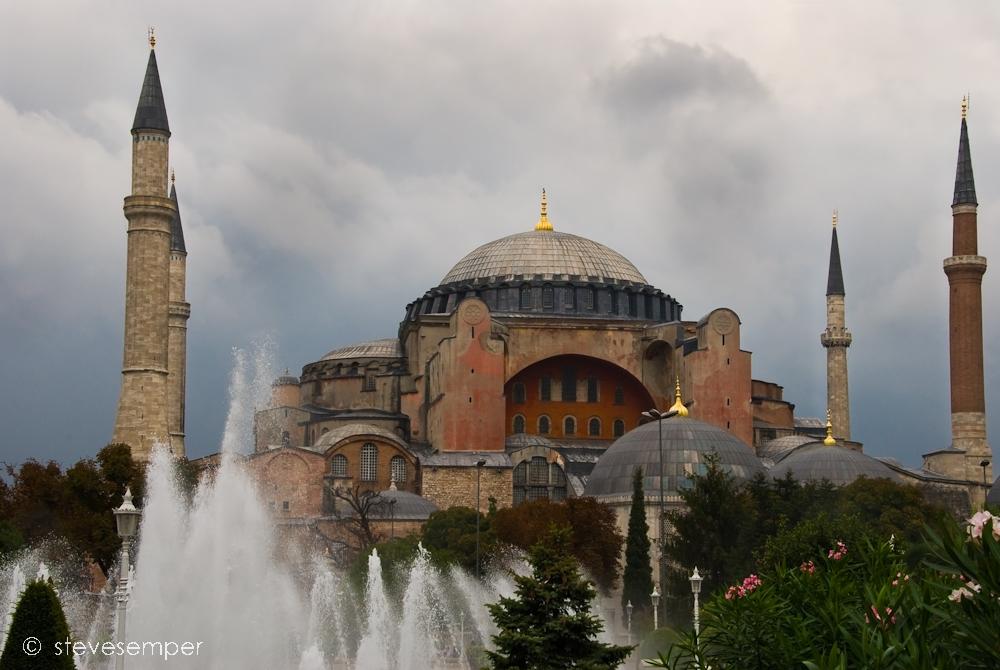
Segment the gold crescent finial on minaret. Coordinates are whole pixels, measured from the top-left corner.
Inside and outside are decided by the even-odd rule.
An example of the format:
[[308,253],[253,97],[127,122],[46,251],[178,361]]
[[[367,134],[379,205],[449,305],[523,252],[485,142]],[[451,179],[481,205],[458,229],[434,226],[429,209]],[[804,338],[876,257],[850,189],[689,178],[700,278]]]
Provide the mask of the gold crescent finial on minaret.
[[678,375],[675,382],[675,403],[669,408],[668,412],[676,412],[676,416],[685,417],[689,415],[689,412],[682,400],[680,383]]
[[823,439],[823,444],[827,446],[836,446],[836,440],[833,436],[833,432],[831,416],[831,412],[828,408],[827,414],[826,429],[826,436],[824,440]]
[[547,214],[547,198],[545,188],[542,189],[540,212],[540,217],[535,227],[535,231],[552,231],[554,226],[549,222]]
[[838,209],[834,209],[833,211],[832,220],[832,225],[835,229],[837,227],[839,214]]
[[155,27],[149,25],[148,30],[148,40],[150,48],[154,49],[156,44]]
[[966,120],[969,106],[969,96],[968,94],[963,97],[961,105],[961,118]]

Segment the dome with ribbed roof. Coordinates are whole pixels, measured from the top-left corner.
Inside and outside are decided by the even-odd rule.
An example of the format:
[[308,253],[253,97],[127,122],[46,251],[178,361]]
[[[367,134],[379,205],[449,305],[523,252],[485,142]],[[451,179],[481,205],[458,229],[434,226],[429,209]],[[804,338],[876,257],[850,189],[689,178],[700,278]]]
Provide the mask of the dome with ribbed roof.
[[[665,490],[672,495],[689,486],[691,474],[705,472],[708,455],[717,454],[720,467],[742,481],[748,481],[766,469],[748,446],[730,432],[716,426],[687,417],[676,416],[662,420],[662,470]],[[635,468],[642,468],[644,473],[643,485],[647,494],[658,491],[660,486],[659,431],[655,421],[639,426],[615,441],[599,459],[589,477],[585,492],[586,496],[609,497],[631,497],[633,486],[632,479]]]
[[785,456],[793,450],[805,444],[816,442],[821,442],[816,437],[798,434],[787,435],[772,439],[760,446],[757,451],[758,457],[770,459],[775,462],[779,461]]
[[770,470],[771,476],[775,479],[783,479],[789,472],[794,479],[802,482],[826,480],[837,486],[848,485],[863,476],[870,479],[885,478],[897,482],[901,481],[900,476],[885,464],[859,451],[838,446],[826,446],[821,441],[800,446],[787,455]]
[[333,350],[324,355],[321,360],[347,360],[361,358],[402,358],[402,351],[398,338],[385,338],[350,345]]
[[545,279],[591,278],[608,283],[616,281],[646,285],[647,281],[635,266],[621,254],[600,243],[573,234],[548,230],[536,230],[512,235],[484,244],[463,257],[441,280],[441,285],[457,282],[473,282],[477,280],[488,282],[508,280],[516,277],[529,278],[540,276]]

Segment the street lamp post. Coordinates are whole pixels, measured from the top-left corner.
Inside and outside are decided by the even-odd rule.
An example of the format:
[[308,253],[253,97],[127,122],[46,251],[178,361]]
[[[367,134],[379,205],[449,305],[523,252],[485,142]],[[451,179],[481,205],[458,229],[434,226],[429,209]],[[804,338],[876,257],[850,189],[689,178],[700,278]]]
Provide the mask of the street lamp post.
[[480,498],[480,486],[482,469],[486,464],[486,459],[479,459],[476,464],[476,474],[477,472],[476,486],[476,574],[477,580],[480,576],[480,509],[481,505]]
[[[676,410],[661,412],[654,408],[641,413],[644,417],[657,421],[658,431],[658,448],[659,510],[658,533],[659,556],[657,562],[659,583],[664,583],[665,571],[664,567],[665,547],[665,502],[663,467],[663,452],[662,421],[678,414]],[[657,607],[654,603],[654,612]]]
[[[132,542],[137,532],[142,512],[133,505],[130,489],[127,487],[121,506],[113,510],[115,517],[118,533],[122,541],[121,554],[119,562],[119,579],[116,593],[117,607],[117,620],[116,641],[120,644],[124,644],[126,637],[126,617],[128,594],[129,554]],[[125,664],[124,654],[116,654],[115,670],[124,670]]]
[[983,483],[984,487],[988,493],[989,486],[986,469],[990,464],[992,462],[988,459],[983,459],[980,463],[983,473]]
[[660,594],[657,589],[657,587],[654,583],[654,588],[651,595],[651,599],[653,607],[654,621],[654,630],[658,629],[658,607],[660,599]]
[[696,566],[689,579],[694,600],[694,611],[693,622],[696,639],[700,633],[699,604],[699,596],[701,589],[703,579],[700,575]]

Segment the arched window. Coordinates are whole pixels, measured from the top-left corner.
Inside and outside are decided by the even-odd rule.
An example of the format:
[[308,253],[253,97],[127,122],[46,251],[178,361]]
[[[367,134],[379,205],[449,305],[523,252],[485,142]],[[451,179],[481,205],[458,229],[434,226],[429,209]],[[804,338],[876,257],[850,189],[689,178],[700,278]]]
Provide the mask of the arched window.
[[594,403],[598,402],[598,392],[599,386],[597,377],[587,377],[587,402]]
[[576,434],[576,422],[575,418],[571,416],[564,417],[564,435],[568,436]]
[[406,461],[402,456],[396,455],[391,458],[390,463],[390,468],[392,479],[395,483],[400,484],[406,482]]
[[513,472],[513,501],[515,505],[527,501],[548,499],[555,501],[564,500],[567,495],[567,485],[565,473],[562,467],[556,462],[550,463],[545,457],[537,456],[516,465]]
[[520,309],[524,310],[528,310],[532,307],[531,303],[532,301],[531,288],[528,286],[523,286],[520,291]]
[[538,433],[542,435],[546,435],[550,433],[551,427],[550,417],[544,415],[539,417],[538,422]]
[[378,458],[377,447],[372,443],[365,443],[362,448],[361,453],[361,480],[370,482],[377,480],[377,462]]
[[624,421],[620,419],[616,419],[613,424],[613,435],[615,438],[623,436],[625,432],[625,425]]
[[552,381],[551,377],[546,375],[540,378],[540,401],[551,401],[552,393],[551,395]]
[[347,478],[348,474],[348,459],[342,454],[336,454],[331,460],[331,473],[333,477]]
[[521,434],[525,432],[525,417],[519,414],[514,417],[513,422],[513,434]]
[[622,386],[616,386],[614,394],[614,405],[625,405],[625,400],[624,391]]
[[515,382],[513,385],[513,400],[515,403],[522,404],[526,402],[526,392],[525,385],[521,382]]
[[542,288],[542,305],[543,309],[548,310],[554,309],[554,290],[552,286],[547,285]]
[[601,433],[601,423],[599,418],[594,417],[589,420],[588,425],[588,435],[592,437],[600,437]]

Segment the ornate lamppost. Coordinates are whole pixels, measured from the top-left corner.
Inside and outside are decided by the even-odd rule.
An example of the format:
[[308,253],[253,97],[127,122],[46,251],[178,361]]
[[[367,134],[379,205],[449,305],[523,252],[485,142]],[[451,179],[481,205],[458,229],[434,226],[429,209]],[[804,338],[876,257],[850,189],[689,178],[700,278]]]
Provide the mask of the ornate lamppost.
[[[130,569],[130,551],[133,539],[137,533],[142,512],[133,505],[130,488],[127,488],[121,506],[113,510],[115,517],[118,533],[122,541],[121,554],[119,562],[119,574],[118,587],[116,592],[117,608],[117,625],[116,638],[117,642],[124,644],[126,636],[126,616],[128,596],[128,577]],[[124,670],[125,664],[124,654],[116,654],[115,670]]]
[[654,630],[658,629],[658,607],[660,599],[660,593],[659,593],[656,585],[654,583],[654,588],[651,594],[651,599],[653,608],[654,620]]
[[627,616],[627,622],[628,644],[631,644],[632,637],[631,636],[631,630],[633,609],[634,609],[630,599],[628,600],[625,608]]
[[689,579],[694,600],[693,624],[696,637],[700,634],[699,603],[699,596],[701,589],[703,579],[700,575],[696,566]]

